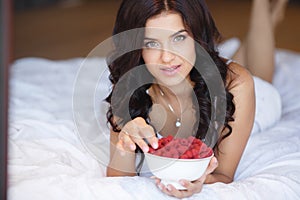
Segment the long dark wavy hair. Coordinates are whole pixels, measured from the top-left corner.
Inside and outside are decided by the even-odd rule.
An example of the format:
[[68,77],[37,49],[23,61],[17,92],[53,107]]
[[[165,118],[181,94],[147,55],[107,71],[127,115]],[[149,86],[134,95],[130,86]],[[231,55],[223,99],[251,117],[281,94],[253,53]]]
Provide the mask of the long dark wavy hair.
[[[110,70],[110,80],[113,85],[112,90],[106,100],[110,105],[107,114],[107,119],[115,132],[119,132],[122,126],[132,119],[139,117],[143,117],[148,123],[148,116],[152,106],[152,101],[146,90],[151,87],[153,78],[145,67],[139,67],[145,64],[142,55],[143,31],[130,35],[125,39],[121,37],[117,37],[113,38],[115,47],[115,51],[106,59]],[[224,59],[219,56],[219,52],[216,49],[216,43],[222,38],[216,26],[204,0],[123,0],[119,9],[113,31],[113,37],[123,32],[134,29],[145,27],[146,21],[150,18],[167,11],[180,14],[187,29],[197,43],[201,45],[210,56],[217,67],[221,76],[224,85],[227,85],[226,78],[229,69]],[[212,112],[212,102],[208,88],[203,78],[203,74],[200,74],[194,66],[189,75],[191,80],[194,84],[194,90],[197,100],[193,102],[198,104],[200,114],[197,127],[194,135],[196,138],[203,139],[209,134],[216,134],[214,132],[220,132],[226,130],[225,134],[218,138],[218,142],[212,147],[216,148],[220,142],[231,134],[232,128],[228,122],[234,121],[233,115],[235,111],[235,106],[233,100],[233,96],[225,87],[225,95],[218,100],[223,101],[226,107],[225,119],[220,129],[216,128],[211,129],[211,121],[213,117],[211,113],[218,115],[218,111]],[[142,76],[130,75],[123,79],[124,75],[135,67],[138,68],[138,72]],[[214,76],[208,73],[204,75],[214,81]],[[147,82],[133,91],[134,86]],[[196,63],[201,63],[201,60],[196,57]],[[126,49],[133,49],[127,53]]]

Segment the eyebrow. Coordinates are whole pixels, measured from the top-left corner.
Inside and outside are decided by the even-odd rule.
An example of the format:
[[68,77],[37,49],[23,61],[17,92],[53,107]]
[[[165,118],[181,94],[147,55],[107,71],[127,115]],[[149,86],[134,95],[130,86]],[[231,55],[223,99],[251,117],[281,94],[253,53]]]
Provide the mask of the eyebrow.
[[[170,37],[173,37],[183,32],[187,32],[187,30],[185,29],[183,29],[171,35]],[[157,39],[145,37],[144,40],[157,40]]]

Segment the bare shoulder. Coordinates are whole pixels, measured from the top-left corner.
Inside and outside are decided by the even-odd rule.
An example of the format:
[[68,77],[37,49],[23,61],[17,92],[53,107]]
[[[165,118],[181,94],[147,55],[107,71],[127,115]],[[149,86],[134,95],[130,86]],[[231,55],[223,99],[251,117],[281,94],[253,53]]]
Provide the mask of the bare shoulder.
[[247,87],[253,88],[254,86],[254,82],[252,74],[249,71],[249,70],[239,64],[235,62],[231,62],[228,67],[227,84],[228,89],[231,91],[231,90],[235,90],[241,88],[249,88]]

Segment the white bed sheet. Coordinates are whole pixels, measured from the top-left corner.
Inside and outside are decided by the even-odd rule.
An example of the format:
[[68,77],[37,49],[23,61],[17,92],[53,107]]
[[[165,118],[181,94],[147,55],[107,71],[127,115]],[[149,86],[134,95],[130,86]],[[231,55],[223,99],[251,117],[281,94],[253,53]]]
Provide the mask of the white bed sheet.
[[[55,61],[39,58],[24,58],[16,61],[11,67],[9,122],[9,183],[8,196],[10,200],[62,199],[66,200],[85,199],[174,199],[160,192],[151,179],[143,177],[105,177],[105,167],[94,154],[83,145],[76,131],[73,119],[72,108],[72,96],[74,80],[80,65],[85,59],[81,58],[59,61]],[[234,182],[230,184],[217,183],[204,186],[204,190],[188,199],[252,199],[278,199],[291,200],[300,199],[300,90],[298,85],[300,81],[300,54],[285,50],[278,49],[276,53],[276,71],[274,83],[282,98],[282,117],[276,125],[262,132],[251,135],[245,151],[236,173]],[[231,40],[221,48],[229,55],[237,46],[236,40]],[[104,65],[104,60],[100,58],[91,58],[85,61],[92,65]],[[102,115],[99,120],[104,122],[106,118]],[[103,144],[102,148],[107,150],[108,144]],[[103,130],[108,130],[102,122]],[[107,82],[102,85],[108,87]]]

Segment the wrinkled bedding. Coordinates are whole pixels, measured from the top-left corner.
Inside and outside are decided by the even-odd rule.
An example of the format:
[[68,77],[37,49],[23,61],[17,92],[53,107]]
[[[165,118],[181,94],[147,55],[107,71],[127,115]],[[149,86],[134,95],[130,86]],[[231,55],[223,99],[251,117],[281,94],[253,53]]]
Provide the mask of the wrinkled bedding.
[[[56,61],[39,58],[30,57],[16,60],[11,67],[9,118],[9,154],[8,168],[9,178],[8,199],[13,200],[46,200],[61,199],[65,200],[86,199],[90,200],[103,199],[174,199],[160,192],[151,179],[144,177],[105,177],[106,164],[108,153],[108,144],[107,140],[108,130],[105,121],[105,104],[98,103],[96,115],[99,119],[103,137],[92,146],[88,145],[79,133],[74,121],[73,104],[73,88],[77,73],[83,61],[90,65],[105,65],[104,58],[77,58],[66,60]],[[298,85],[300,81],[300,54],[292,51],[277,49],[276,54],[276,69],[274,83],[281,97],[282,107],[282,112],[280,120],[267,129],[251,135],[245,151],[236,173],[234,182],[230,184],[217,183],[204,186],[203,191],[188,199],[228,199],[232,200],[253,199],[295,200],[300,198],[300,90]],[[96,96],[96,102],[101,102],[108,90],[109,84],[107,79],[100,79],[99,86],[100,96]],[[223,45],[221,51],[229,55],[236,47],[236,41],[232,40]]]

